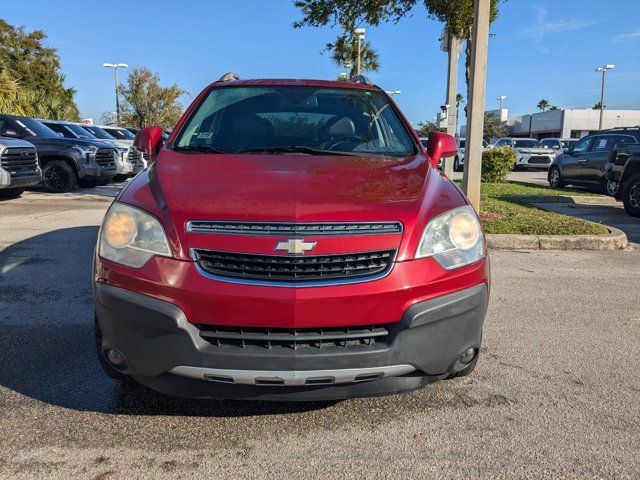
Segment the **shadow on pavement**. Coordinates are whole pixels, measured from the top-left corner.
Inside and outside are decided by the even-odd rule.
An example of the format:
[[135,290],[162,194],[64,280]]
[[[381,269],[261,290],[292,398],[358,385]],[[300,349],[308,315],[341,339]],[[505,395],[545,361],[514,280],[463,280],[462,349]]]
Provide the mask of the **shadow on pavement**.
[[122,386],[104,374],[97,360],[92,332],[93,308],[91,289],[92,258],[98,227],[76,227],[52,231],[17,243],[0,252],[0,386],[45,403],[76,410],[131,415],[184,415],[221,417],[276,414],[307,411],[327,407],[337,402],[299,403],[278,403],[243,401],[188,400],[163,396],[136,384]]

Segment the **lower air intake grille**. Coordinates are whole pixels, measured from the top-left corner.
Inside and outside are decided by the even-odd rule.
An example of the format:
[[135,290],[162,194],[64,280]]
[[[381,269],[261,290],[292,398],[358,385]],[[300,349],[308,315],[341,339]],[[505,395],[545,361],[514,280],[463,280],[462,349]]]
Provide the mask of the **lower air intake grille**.
[[312,348],[319,349],[333,347],[351,348],[356,347],[367,347],[384,341],[389,333],[383,326],[359,326],[355,327],[287,329],[217,326],[200,324],[195,326],[200,330],[200,337],[215,346],[227,346],[243,348],[257,347],[266,349],[285,348],[295,350],[303,348]]
[[285,282],[294,283],[334,281],[372,277],[386,273],[391,268],[395,251],[381,251],[338,255],[284,256],[243,254],[204,250],[194,250],[197,262],[201,269],[210,274],[220,277],[268,282]]

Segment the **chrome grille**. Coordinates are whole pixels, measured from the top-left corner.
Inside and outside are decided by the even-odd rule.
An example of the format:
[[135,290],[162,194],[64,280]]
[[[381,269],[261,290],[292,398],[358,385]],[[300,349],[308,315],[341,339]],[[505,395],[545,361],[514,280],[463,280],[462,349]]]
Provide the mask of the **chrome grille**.
[[115,150],[111,148],[99,148],[96,152],[95,157],[96,163],[102,166],[115,165]]
[[370,325],[364,326],[321,328],[300,328],[296,329],[239,327],[198,324],[194,325],[200,330],[200,337],[215,346],[220,347],[227,346],[231,347],[248,348],[252,347],[268,349],[284,348],[294,350],[306,348],[322,349],[332,347],[368,347],[385,341],[390,332],[383,326]]
[[192,250],[197,263],[202,271],[215,277],[223,277],[248,281],[273,282],[296,284],[302,284],[311,282],[318,283],[356,279],[361,280],[386,274],[392,267],[395,251],[381,251],[333,255],[294,256],[244,254],[196,249]]
[[37,170],[38,162],[36,149],[32,147],[8,147],[2,154],[0,158],[0,166],[11,174],[12,177],[29,176],[34,174]]
[[128,152],[128,160],[131,164],[136,165],[142,160],[142,153],[138,150],[134,148],[130,148]]
[[346,222],[324,223],[283,223],[273,222],[269,223],[257,222],[197,221],[190,221],[186,227],[190,231],[201,233],[213,233],[290,236],[295,235],[349,235],[402,233],[402,224],[398,222],[356,222],[350,223]]

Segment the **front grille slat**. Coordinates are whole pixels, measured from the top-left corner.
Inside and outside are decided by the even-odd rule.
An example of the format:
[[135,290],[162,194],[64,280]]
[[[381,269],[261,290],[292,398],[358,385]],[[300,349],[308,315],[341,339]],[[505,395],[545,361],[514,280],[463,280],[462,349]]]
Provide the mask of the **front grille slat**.
[[254,235],[351,235],[374,234],[393,234],[402,233],[402,224],[398,222],[382,222],[346,223],[342,222],[328,223],[284,223],[236,222],[196,221],[190,221],[188,226],[189,231],[203,233],[249,234]]
[[342,348],[365,348],[374,346],[378,343],[388,343],[389,332],[384,326],[376,325],[349,327],[315,328],[302,328],[296,329],[274,328],[238,327],[195,324],[200,332],[200,337],[215,347],[260,348],[269,350],[283,348],[294,350],[308,348],[319,349],[331,347]]
[[205,272],[215,276],[272,282],[296,282],[300,283],[358,278],[364,278],[385,273],[390,269],[395,255],[395,251],[381,251],[350,254],[289,257],[285,256],[241,254],[195,249],[198,264]]
[[29,175],[33,175],[38,170],[38,162],[35,148],[31,147],[8,147],[2,154],[0,158],[0,167],[10,172],[13,177],[17,177]]

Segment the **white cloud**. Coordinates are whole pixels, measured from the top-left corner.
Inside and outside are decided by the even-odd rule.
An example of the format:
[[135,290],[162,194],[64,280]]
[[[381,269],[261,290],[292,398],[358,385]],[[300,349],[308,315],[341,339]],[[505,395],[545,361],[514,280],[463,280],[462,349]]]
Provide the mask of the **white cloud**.
[[632,41],[637,39],[640,38],[640,30],[636,30],[636,31],[624,34],[620,34],[615,37],[614,40],[615,42],[620,43]]
[[561,20],[563,19],[553,20],[549,20],[549,12],[543,4],[536,4],[532,6],[536,13],[536,20],[534,24],[522,31],[521,36],[527,38],[531,38],[537,42],[541,42],[546,35],[567,32],[587,27],[596,24],[598,20],[588,20],[577,19]]

